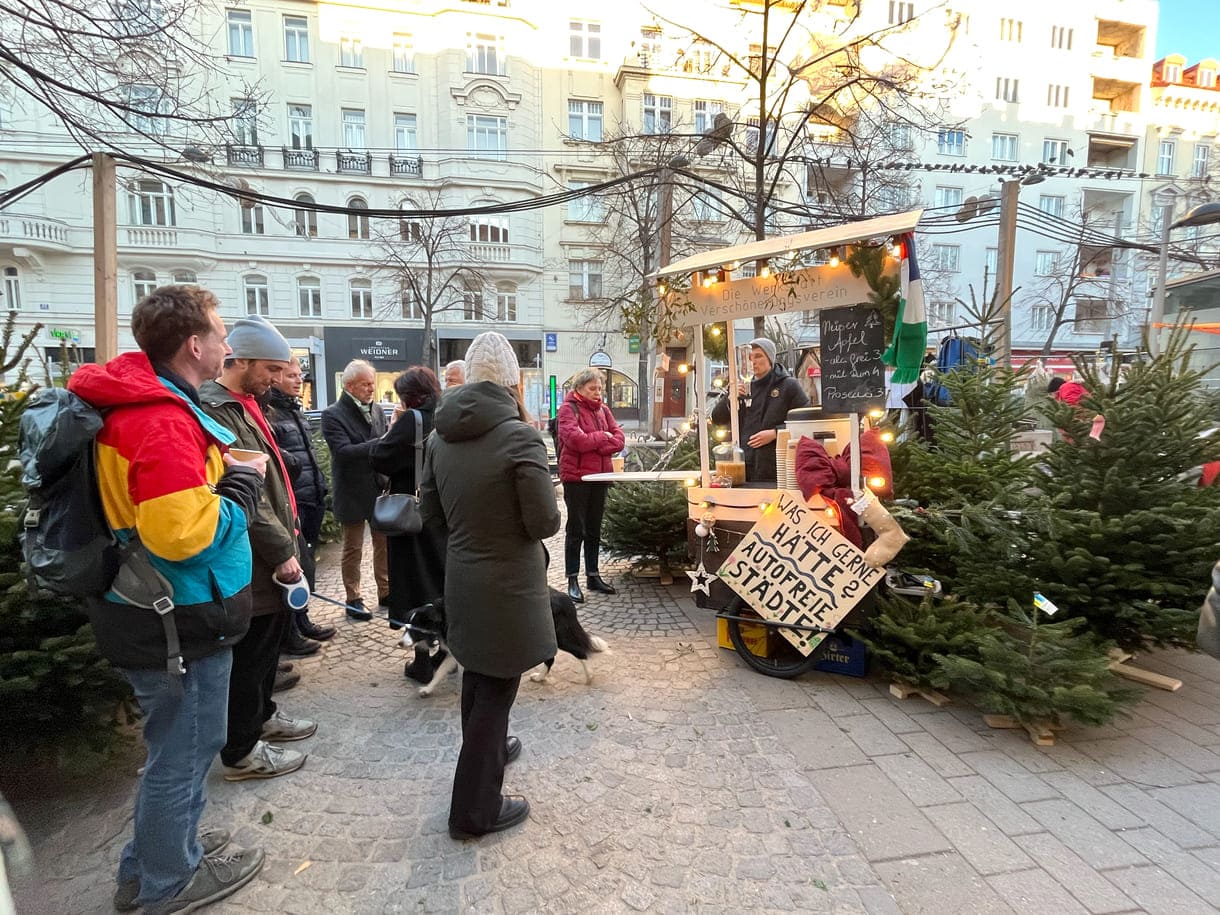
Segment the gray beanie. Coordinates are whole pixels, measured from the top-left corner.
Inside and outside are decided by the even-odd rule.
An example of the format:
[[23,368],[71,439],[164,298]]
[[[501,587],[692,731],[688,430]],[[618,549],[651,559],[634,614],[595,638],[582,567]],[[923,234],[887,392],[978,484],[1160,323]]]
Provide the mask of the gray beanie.
[[506,387],[516,387],[520,381],[520,370],[514,350],[508,339],[498,332],[490,331],[478,335],[472,342],[465,355],[467,383],[475,383],[483,381],[491,381]]
[[758,337],[749,341],[749,346],[759,348],[763,350],[772,366],[776,364],[776,348],[774,343],[770,340],[764,337]]
[[249,316],[236,321],[228,335],[227,341],[232,351],[232,358],[266,360],[288,362],[293,358],[290,344],[271,323],[261,316]]

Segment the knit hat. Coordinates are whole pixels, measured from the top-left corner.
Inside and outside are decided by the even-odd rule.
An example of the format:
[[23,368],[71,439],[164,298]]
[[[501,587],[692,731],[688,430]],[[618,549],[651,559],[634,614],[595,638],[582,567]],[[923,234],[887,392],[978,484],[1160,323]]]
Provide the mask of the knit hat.
[[753,347],[757,347],[763,350],[772,366],[776,364],[776,348],[774,343],[770,340],[764,337],[758,337],[749,341],[749,346]]
[[514,350],[508,339],[498,332],[490,331],[478,335],[472,342],[465,355],[467,383],[475,383],[483,381],[491,381],[506,387],[516,387],[520,381],[520,370]]
[[273,325],[261,316],[249,316],[236,321],[229,332],[227,342],[232,351],[232,358],[265,360],[287,362],[293,360],[290,344]]

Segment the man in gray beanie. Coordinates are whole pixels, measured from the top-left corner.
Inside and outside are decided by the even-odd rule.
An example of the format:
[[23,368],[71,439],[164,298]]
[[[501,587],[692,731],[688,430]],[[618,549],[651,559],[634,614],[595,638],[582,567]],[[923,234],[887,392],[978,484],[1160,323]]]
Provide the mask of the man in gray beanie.
[[[747,383],[743,380],[739,387],[738,409],[740,442],[745,458],[747,480],[753,482],[774,482],[776,478],[776,442],[778,428],[784,424],[790,410],[807,406],[810,400],[800,385],[776,360],[776,345],[764,336],[748,341],[753,378]],[[727,427],[731,419],[729,397],[720,398],[711,412],[712,423]]]
[[290,345],[274,326],[261,317],[253,316],[236,321],[229,335],[230,354],[217,381],[203,383],[199,391],[204,411],[237,436],[233,447],[269,454],[263,492],[249,531],[253,558],[251,586],[252,618],[248,635],[234,648],[228,700],[228,737],[221,754],[225,780],[272,778],[298,769],[305,763],[305,754],[272,745],[271,740],[289,741],[307,738],[317,730],[315,722],[291,718],[278,710],[271,697],[281,645],[292,616],[274,579],[291,584],[304,576],[298,554],[298,516],[287,469],[257,398],[266,394],[293,358]]

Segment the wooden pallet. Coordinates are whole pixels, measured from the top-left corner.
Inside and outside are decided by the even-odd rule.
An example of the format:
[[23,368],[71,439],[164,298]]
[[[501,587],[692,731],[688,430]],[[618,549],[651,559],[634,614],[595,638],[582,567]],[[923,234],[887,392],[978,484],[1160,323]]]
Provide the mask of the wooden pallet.
[[1117,675],[1144,685],[1168,691],[1175,691],[1181,688],[1182,684],[1181,680],[1152,672],[1126,663],[1133,655],[1114,648],[1110,653],[1112,660],[1108,668]]
[[998,729],[1025,729],[1033,743],[1038,746],[1055,746],[1055,731],[1062,730],[1062,725],[1050,722],[1021,723],[1011,716],[994,714],[983,714],[983,720],[990,727]]
[[925,689],[895,682],[890,684],[889,689],[890,694],[896,698],[905,700],[914,696],[920,697],[938,708],[951,704],[952,699],[932,689]]

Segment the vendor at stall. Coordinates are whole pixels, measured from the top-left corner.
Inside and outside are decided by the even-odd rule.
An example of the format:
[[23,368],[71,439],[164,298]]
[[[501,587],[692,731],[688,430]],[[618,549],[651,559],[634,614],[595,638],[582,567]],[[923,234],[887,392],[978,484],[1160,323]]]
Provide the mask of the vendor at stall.
[[[783,425],[790,410],[808,406],[809,399],[797,380],[776,362],[776,345],[767,338],[759,337],[749,341],[749,356],[754,375],[747,385],[744,381],[738,388],[739,431],[746,464],[746,478],[748,482],[774,482],[776,478],[776,441],[778,428]],[[714,424],[724,426],[730,423],[730,397],[726,395],[712,408],[711,419]]]

